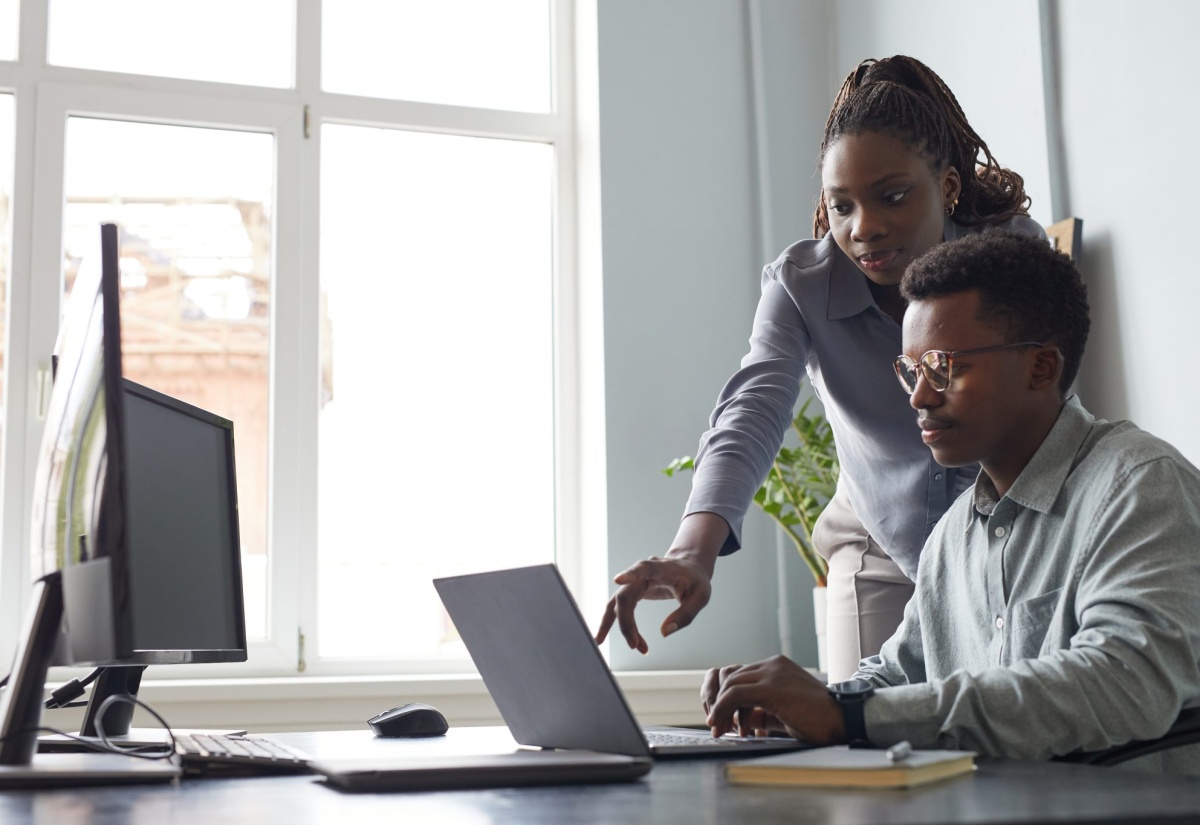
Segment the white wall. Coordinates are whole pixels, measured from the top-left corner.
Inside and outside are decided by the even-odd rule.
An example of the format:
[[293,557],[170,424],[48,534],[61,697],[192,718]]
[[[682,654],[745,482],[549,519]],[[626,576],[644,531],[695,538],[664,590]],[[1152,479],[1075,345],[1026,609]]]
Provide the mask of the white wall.
[[863,59],[908,54],[929,65],[950,87],[975,131],[982,137],[999,163],[1022,174],[1032,200],[1031,215],[1044,224],[1063,216],[1051,216],[1037,0],[839,0],[833,4],[832,39],[836,84]]
[[[764,262],[759,192],[747,4],[733,0],[603,0],[598,4],[600,157],[602,199],[608,527],[610,576],[642,557],[665,552],[676,529],[689,488],[688,479],[668,479],[658,472],[674,457],[693,453],[719,390],[745,352]],[[713,601],[692,627],[665,641],[656,632],[669,606],[651,603],[639,609],[639,624],[651,645],[648,658],[629,652],[620,641],[612,645],[613,664],[617,669],[695,667],[754,660],[778,652],[775,536],[764,520],[750,518],[744,535],[745,550],[719,562]],[[779,138],[771,147],[791,160],[796,90],[813,81],[784,52],[768,57],[773,82],[764,93],[779,110]],[[788,240],[808,234],[807,218],[789,217],[793,201],[800,216],[810,211],[815,189],[802,163],[790,166],[776,193],[785,203],[772,212]],[[800,49],[795,59],[823,50],[824,27],[819,25],[790,38]],[[794,15],[797,8],[812,6],[822,21],[824,3],[763,3],[764,15]],[[798,613],[811,629],[811,597],[804,587]],[[796,157],[813,158],[816,146],[807,135]]]
[[1193,463],[1200,463],[1200,435],[1195,424],[1200,395],[1193,358],[1198,346],[1195,306],[1200,302],[1200,255],[1196,255],[1196,192],[1200,190],[1200,169],[1196,161],[1196,136],[1200,131],[1200,93],[1196,85],[1195,43],[1200,33],[1200,4],[1185,0],[1130,1],[1122,0],[1063,0],[1055,4],[1068,201],[1071,211],[1084,219],[1084,258],[1081,266],[1089,287],[1093,326],[1080,380],[1081,398],[1098,416],[1128,418],[1176,445]]
[[[1066,216],[1052,213],[1044,80],[1060,83],[1066,211],[1084,219],[1084,270],[1092,299],[1093,331],[1079,386],[1085,404],[1106,417],[1129,417],[1178,445],[1194,461],[1200,462],[1200,435],[1192,424],[1200,390],[1191,380],[1190,298],[1200,293],[1200,262],[1189,250],[1191,202],[1199,174],[1190,152],[1200,117],[1189,56],[1200,27],[1200,5],[1187,0],[904,0],[601,0],[599,4],[599,87],[607,416],[609,575],[646,555],[664,552],[674,532],[689,485],[657,473],[671,457],[692,452],[717,392],[745,350],[762,264],[793,239],[809,236],[811,207],[818,188],[814,162],[828,108],[840,79],[861,59],[903,53],[919,57],[942,76],[999,161],[1025,176],[1035,218],[1044,223]],[[665,642],[650,633],[651,656],[642,658],[613,646],[617,668],[701,667],[769,655],[779,650],[774,532],[752,512],[744,551],[719,562],[713,602],[693,627]],[[790,623],[802,664],[815,664],[807,576],[791,552],[784,554],[783,590],[792,595]],[[643,630],[656,631],[667,607],[641,608]],[[1058,55],[1042,68],[1043,19],[1047,41]]]
[[[821,184],[816,164],[826,116],[834,95],[827,34],[833,17],[830,4],[821,0],[749,0],[747,4],[751,47],[751,71],[755,105],[756,165],[757,191],[759,202],[759,248],[763,262],[774,260],[781,250],[796,240],[811,237],[812,216]],[[817,652],[811,595],[813,579],[789,540],[771,526],[767,528],[775,537],[778,648],[771,652],[782,652],[806,666],[817,667]],[[768,546],[754,545],[753,552],[768,553]],[[802,398],[812,396],[806,384]]]
[[[1190,299],[1200,298],[1200,261],[1186,249],[1193,228],[1191,194],[1200,181],[1200,172],[1192,159],[1200,116],[1193,55],[1200,30],[1200,5],[1190,0],[1024,0],[952,2],[948,0],[841,0],[834,4],[834,60],[843,75],[860,57],[909,52],[931,65],[951,86],[972,123],[1000,161],[1023,174],[1033,199],[1032,215],[1044,223],[1074,214],[1084,220],[1082,271],[1089,287],[1093,327],[1078,386],[1081,399],[1095,414],[1112,419],[1128,418],[1176,445],[1191,460],[1200,464],[1200,437],[1192,413],[1200,404],[1200,385],[1180,378],[1193,372],[1186,360],[1195,343]],[[1062,130],[1061,214],[1052,214],[1049,207],[1050,165],[1045,136],[1048,118]],[[1042,103],[1043,73],[1058,86],[1059,110],[1047,113]],[[1051,53],[1044,69],[1040,57],[1039,5],[1045,9]]]

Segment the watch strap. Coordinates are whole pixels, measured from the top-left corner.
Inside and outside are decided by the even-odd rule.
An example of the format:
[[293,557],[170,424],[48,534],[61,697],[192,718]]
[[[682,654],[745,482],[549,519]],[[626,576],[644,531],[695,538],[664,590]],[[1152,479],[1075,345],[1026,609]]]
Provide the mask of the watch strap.
[[870,743],[867,737],[865,718],[865,705],[867,696],[847,700],[844,698],[839,701],[849,745],[852,748],[859,748],[870,747]]
[[865,719],[865,703],[874,693],[874,687],[865,680],[856,679],[829,685],[828,689],[837,703],[842,714],[844,727],[850,748],[871,747],[867,735]]

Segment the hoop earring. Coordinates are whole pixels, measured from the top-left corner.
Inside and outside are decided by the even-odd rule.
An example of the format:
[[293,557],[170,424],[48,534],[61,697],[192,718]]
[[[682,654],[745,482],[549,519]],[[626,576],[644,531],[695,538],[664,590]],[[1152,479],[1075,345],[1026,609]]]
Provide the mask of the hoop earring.
[[958,198],[955,198],[952,202],[945,207],[945,213],[948,217],[953,215],[958,203]]

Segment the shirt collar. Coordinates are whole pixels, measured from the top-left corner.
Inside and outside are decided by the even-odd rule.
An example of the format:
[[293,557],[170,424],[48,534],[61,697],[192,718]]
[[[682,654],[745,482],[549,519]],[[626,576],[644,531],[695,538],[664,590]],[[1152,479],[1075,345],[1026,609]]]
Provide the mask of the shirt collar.
[[950,216],[945,216],[943,224],[943,241],[949,241],[957,239],[969,234],[967,229],[954,221]]
[[[840,320],[854,316],[876,305],[869,289],[867,278],[848,256],[837,247],[831,234],[827,233],[821,241],[833,247],[832,252],[834,261],[830,271],[829,301],[827,315],[829,320]],[[947,241],[957,239],[967,233],[965,229],[946,215],[943,226],[943,240]]]
[[828,320],[840,320],[857,315],[875,306],[874,300],[869,289],[866,276],[858,268],[834,243],[831,235],[826,235],[826,240],[834,246],[833,263],[829,277]]
[[[1071,471],[1075,456],[1095,424],[1095,419],[1084,409],[1075,395],[1071,395],[1066,401],[1052,429],[1006,494],[1009,499],[1022,506],[1044,513],[1049,512]],[[991,514],[998,499],[996,488],[985,472],[981,471],[975,485],[974,496],[975,509],[983,515]]]

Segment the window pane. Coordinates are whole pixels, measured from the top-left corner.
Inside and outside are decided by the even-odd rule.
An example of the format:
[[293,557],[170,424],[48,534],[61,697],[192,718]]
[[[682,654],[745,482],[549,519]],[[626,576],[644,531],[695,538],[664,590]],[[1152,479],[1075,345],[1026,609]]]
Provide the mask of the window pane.
[[275,87],[293,86],[295,26],[295,0],[104,0],[50,0],[48,62],[55,65],[140,74]]
[[552,345],[552,149],[549,145],[332,125],[322,131],[321,223],[322,347],[322,409],[319,421],[319,654],[323,657],[422,659],[463,656],[430,580],[437,576],[554,560]]
[[17,56],[17,50],[19,26],[19,0],[0,0],[0,60],[15,60]]
[[517,111],[544,112],[551,108],[551,28],[549,0],[369,0],[341,0],[323,3],[323,87],[328,91],[368,96]]
[[7,339],[7,293],[11,260],[12,210],[14,159],[15,111],[13,95],[0,94],[0,436],[2,436],[5,417],[4,375],[7,361],[6,345]]
[[269,319],[274,148],[272,135],[72,117],[68,120],[65,180],[65,287],[70,289],[81,252],[92,242],[99,223],[110,220],[121,227],[121,290],[123,369],[126,377],[234,421],[240,525],[248,637],[261,640],[267,636],[267,510]]

